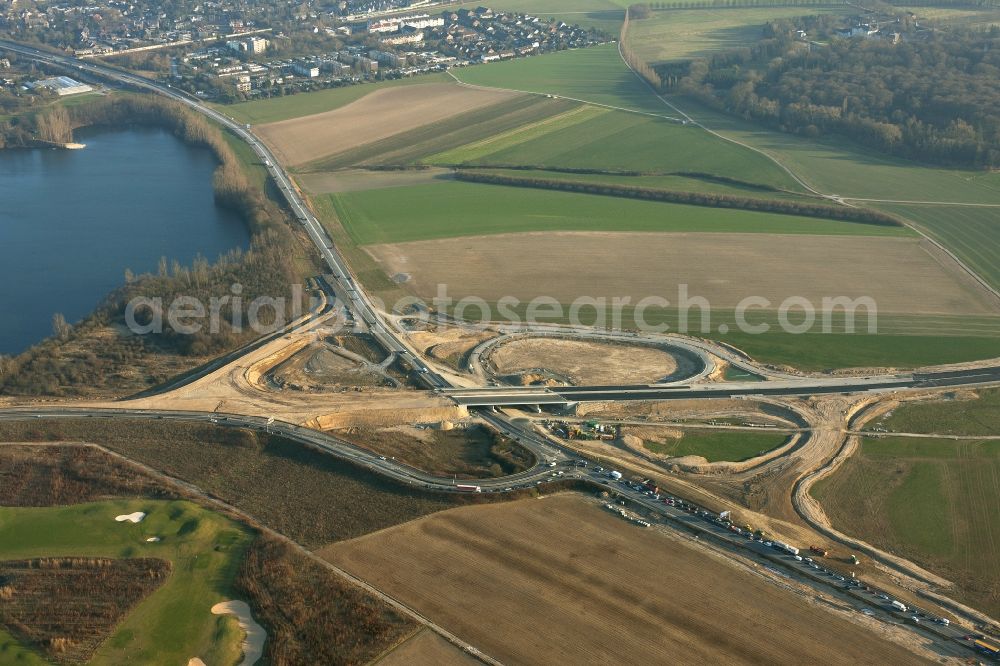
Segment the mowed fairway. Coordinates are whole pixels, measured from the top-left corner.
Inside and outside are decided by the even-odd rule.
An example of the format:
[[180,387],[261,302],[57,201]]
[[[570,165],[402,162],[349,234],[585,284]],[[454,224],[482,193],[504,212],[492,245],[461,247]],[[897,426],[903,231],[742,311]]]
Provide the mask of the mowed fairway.
[[321,555],[413,607],[502,662],[514,664],[679,663],[879,663],[905,664],[919,661],[910,653],[757,577],[705,555],[680,542],[636,527],[576,494],[454,510],[320,550]]
[[[24,508],[0,507],[0,559],[23,559],[39,557],[149,557],[170,560],[173,569],[164,583],[129,613],[111,637],[97,651],[91,664],[152,663],[186,663],[191,656],[208,656],[216,641],[217,618],[209,612],[213,604],[231,598],[233,581],[251,536],[244,528],[223,517],[185,501],[117,500],[60,507]],[[115,516],[139,511],[149,514],[141,523],[115,522]],[[7,662],[4,652],[0,652],[0,663],[41,663],[28,658]],[[148,543],[146,539],[155,535],[163,539],[158,543]],[[17,648],[8,653],[12,659]]]
[[912,560],[957,583],[959,597],[995,617],[1000,613],[1000,471],[1000,441],[953,440],[891,437],[864,440],[859,451],[832,476],[818,483],[812,490],[836,528]]
[[511,93],[481,90],[449,84],[430,84],[393,87],[377,89],[357,100],[334,110],[258,126],[256,131],[269,145],[284,165],[295,166],[387,137],[414,127],[430,124],[467,111],[498,103],[511,98]]

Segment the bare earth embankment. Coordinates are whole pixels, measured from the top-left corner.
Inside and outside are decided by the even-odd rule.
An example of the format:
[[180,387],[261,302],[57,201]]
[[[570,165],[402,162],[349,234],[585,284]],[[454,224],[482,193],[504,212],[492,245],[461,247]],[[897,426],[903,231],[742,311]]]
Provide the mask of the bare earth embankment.
[[489,357],[497,374],[507,375],[535,369],[545,369],[566,377],[573,383],[577,385],[619,383],[623,384],[657,382],[677,372],[680,364],[690,372],[692,363],[684,359],[679,359],[664,350],[651,347],[548,338],[530,338],[507,342],[498,347]]
[[818,306],[824,297],[873,297],[880,312],[971,314],[995,313],[995,307],[953,270],[939,262],[919,239],[768,234],[684,233],[541,232],[454,238],[367,246],[388,275],[404,273],[412,277],[407,286],[420,297],[433,298],[440,283],[448,285],[448,294],[456,299],[470,295],[494,301],[509,295],[528,300],[543,294],[566,304],[581,296],[631,296],[634,302],[653,294],[677,303],[679,285],[687,283],[689,295],[706,297],[714,308],[734,308],[747,296],[767,297],[775,307],[790,296],[805,297]]
[[770,583],[706,555],[684,543],[633,525],[577,495],[562,495],[545,499],[456,509],[322,549],[321,555],[415,608],[504,663],[744,663],[903,664],[919,660],[901,648]]
[[469,111],[510,99],[513,93],[466,88],[450,84],[441,83],[388,88],[377,90],[348,105],[331,111],[257,126],[256,131],[269,145],[284,165],[295,166],[391,136],[406,130],[436,122]]

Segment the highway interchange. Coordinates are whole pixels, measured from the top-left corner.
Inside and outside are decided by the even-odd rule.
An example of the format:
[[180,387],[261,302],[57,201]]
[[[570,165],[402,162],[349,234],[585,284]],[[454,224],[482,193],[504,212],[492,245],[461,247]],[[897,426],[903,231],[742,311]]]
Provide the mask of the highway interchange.
[[[495,407],[534,405],[569,405],[584,401],[663,400],[900,391],[1000,383],[1000,367],[945,372],[856,378],[813,378],[784,375],[766,383],[752,382],[694,386],[686,384],[623,386],[586,386],[551,388],[515,387],[459,388],[421,358],[357,284],[332,241],[270,150],[246,127],[195,98],[163,84],[105,66],[0,40],[0,47],[30,58],[164,95],[213,120],[252,146],[329,268],[333,288],[353,316],[390,353],[405,359],[423,385],[473,410],[475,414],[532,451],[538,464],[516,475],[471,481],[485,492],[500,492],[566,480],[588,481],[669,524],[680,527],[785,577],[790,575],[887,622],[902,623],[923,634],[947,639],[963,651],[971,650],[961,627],[936,624],[925,617],[922,623],[914,624],[910,613],[891,612],[886,601],[824,573],[799,560],[737,534],[709,519],[703,509],[670,505],[629,484],[616,481],[581,465],[584,457],[540,435],[529,422],[511,419]],[[48,407],[0,409],[0,420],[82,418],[174,419],[267,430],[379,473],[402,484],[443,492],[460,492],[453,480],[431,475],[319,431],[294,424],[235,414],[145,410]],[[585,336],[587,331],[571,331]]]

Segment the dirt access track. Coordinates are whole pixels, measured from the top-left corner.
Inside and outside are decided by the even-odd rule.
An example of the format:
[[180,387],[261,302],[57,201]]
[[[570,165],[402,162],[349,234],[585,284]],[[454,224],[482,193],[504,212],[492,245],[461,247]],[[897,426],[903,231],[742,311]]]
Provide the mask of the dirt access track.
[[819,308],[824,297],[873,297],[880,312],[955,314],[996,314],[997,307],[934,253],[927,243],[914,238],[718,233],[537,232],[466,237],[366,246],[388,275],[410,274],[409,289],[422,298],[434,298],[439,284],[448,285],[448,294],[456,300],[470,295],[493,303],[508,295],[526,301],[546,295],[566,304],[581,296],[610,298],[631,296],[633,304],[648,296],[661,296],[676,305],[679,285],[687,283],[689,295],[706,297],[714,308],[734,308],[747,296],[764,296],[776,307],[789,296],[806,297]]
[[282,163],[288,166],[298,166],[317,159],[345,151],[417,127],[424,126],[472,110],[498,103],[518,94],[509,92],[469,88],[447,83],[434,84],[420,84],[380,89],[342,107],[330,111],[257,126],[255,130],[264,140]]
[[682,541],[631,524],[582,495],[568,494],[542,499],[453,509],[320,550],[322,556],[416,609],[504,663],[749,663],[896,664],[921,663],[917,656],[842,617]]

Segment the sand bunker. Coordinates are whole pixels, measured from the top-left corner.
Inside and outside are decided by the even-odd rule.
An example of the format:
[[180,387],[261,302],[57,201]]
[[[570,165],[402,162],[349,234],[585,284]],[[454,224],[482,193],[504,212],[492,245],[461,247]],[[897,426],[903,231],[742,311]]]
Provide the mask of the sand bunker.
[[118,522],[124,522],[139,523],[146,517],[146,513],[142,512],[136,512],[129,514],[125,514],[116,516],[115,519]]
[[261,658],[266,637],[266,631],[253,619],[250,607],[243,601],[234,600],[215,604],[210,611],[215,615],[231,614],[237,617],[241,628],[246,634],[242,645],[243,659],[240,663],[241,666],[252,666]]

